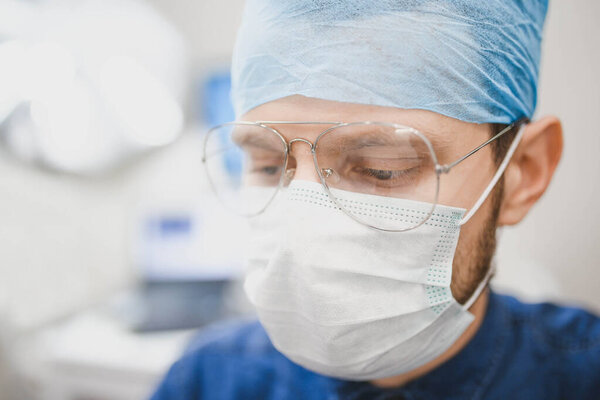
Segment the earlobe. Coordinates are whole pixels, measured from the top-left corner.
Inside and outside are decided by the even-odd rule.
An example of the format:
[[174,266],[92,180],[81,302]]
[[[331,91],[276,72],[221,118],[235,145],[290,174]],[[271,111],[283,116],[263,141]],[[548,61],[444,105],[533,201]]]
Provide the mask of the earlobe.
[[547,116],[531,123],[526,126],[522,141],[515,153],[505,173],[504,180],[504,194],[498,220],[498,226],[516,224],[522,220],[548,187],[561,156],[563,147],[562,128],[560,121],[555,116]]

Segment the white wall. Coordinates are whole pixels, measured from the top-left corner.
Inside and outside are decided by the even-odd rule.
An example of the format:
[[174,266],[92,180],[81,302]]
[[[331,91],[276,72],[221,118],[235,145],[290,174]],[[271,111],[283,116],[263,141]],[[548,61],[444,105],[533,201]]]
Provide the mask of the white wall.
[[[130,241],[130,223],[138,202],[160,195],[176,202],[189,202],[201,195],[189,184],[195,172],[191,170],[195,163],[187,149],[192,139],[186,137],[170,149],[150,157],[135,166],[106,178],[89,181],[42,172],[22,165],[0,152],[0,313],[21,327],[30,327],[99,300],[109,293],[130,283],[135,275],[127,252]],[[600,4],[596,0],[553,1],[547,23],[540,86],[539,115],[554,113],[562,118],[565,130],[565,154],[550,190],[520,227],[505,230],[501,240],[497,286],[530,297],[549,297],[581,303],[600,311],[600,245],[600,208],[594,206],[600,197],[600,137],[598,117],[600,109],[600,84],[596,74],[600,69],[600,26],[595,20],[600,14]],[[241,12],[242,0],[150,0],[153,4],[178,26],[189,41],[196,67],[219,63],[229,58]]]
[[231,57],[231,53],[235,39],[237,28],[241,19],[244,0],[204,0],[200,1],[188,0],[147,0],[161,12],[172,22],[181,29],[181,32],[188,38],[196,67],[202,67],[205,63],[221,62],[228,63]]

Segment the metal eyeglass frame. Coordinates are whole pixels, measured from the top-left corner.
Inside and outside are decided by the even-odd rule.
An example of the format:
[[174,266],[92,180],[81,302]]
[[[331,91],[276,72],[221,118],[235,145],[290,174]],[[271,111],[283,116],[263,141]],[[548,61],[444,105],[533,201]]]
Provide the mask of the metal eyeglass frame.
[[[308,121],[234,121],[215,126],[209,130],[205,136],[203,150],[202,159],[208,179],[214,193],[218,196],[218,192],[206,167],[206,158],[207,145],[210,133],[226,126],[238,125],[259,126],[270,131],[280,138],[284,146],[285,154],[281,176],[273,195],[265,205],[258,212],[246,216],[251,217],[262,213],[271,203],[285,182],[289,153],[292,144],[296,142],[303,142],[310,146],[315,168],[321,182],[329,197],[344,213],[357,222],[370,228],[381,231],[390,232],[402,232],[415,229],[426,223],[435,210],[438,203],[438,199],[441,175],[448,173],[457,165],[481,149],[515,128],[519,129],[504,158],[490,182],[477,201],[459,222],[459,226],[467,222],[483,203],[503,173],[519,143],[523,132],[523,126],[529,122],[529,118],[521,118],[506,127],[492,137],[451,163],[445,164],[439,164],[435,151],[429,139],[416,129],[399,124],[386,122],[364,121],[354,122]],[[365,223],[346,210],[332,193],[318,164],[316,151],[320,138],[331,131],[340,127],[356,125],[372,125],[387,126],[407,130],[416,135],[424,141],[435,165],[436,181],[436,190],[432,208],[426,217],[418,225],[405,229],[385,229]],[[319,133],[314,143],[304,138],[294,138],[287,141],[281,133],[268,125],[334,125]]]

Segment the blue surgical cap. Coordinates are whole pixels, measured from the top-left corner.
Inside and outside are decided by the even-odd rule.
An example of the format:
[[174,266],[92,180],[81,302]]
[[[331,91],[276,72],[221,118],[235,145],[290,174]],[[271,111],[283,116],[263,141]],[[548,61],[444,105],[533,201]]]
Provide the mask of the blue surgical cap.
[[467,122],[484,123],[510,123],[522,117],[532,117],[536,105],[542,29],[548,5],[547,0],[315,0],[247,0],[242,23],[235,47],[232,66],[232,99],[238,116],[261,104],[286,96],[297,94],[329,100],[432,111]]

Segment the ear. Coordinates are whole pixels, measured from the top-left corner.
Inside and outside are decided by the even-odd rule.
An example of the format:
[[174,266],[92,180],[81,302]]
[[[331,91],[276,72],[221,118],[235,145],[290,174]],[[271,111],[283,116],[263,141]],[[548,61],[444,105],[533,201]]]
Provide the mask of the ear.
[[560,121],[555,116],[548,116],[534,122],[529,123],[524,129],[522,140],[514,154],[504,174],[504,193],[498,220],[498,225],[513,225],[521,221],[546,190],[561,157],[563,145],[562,128]]

